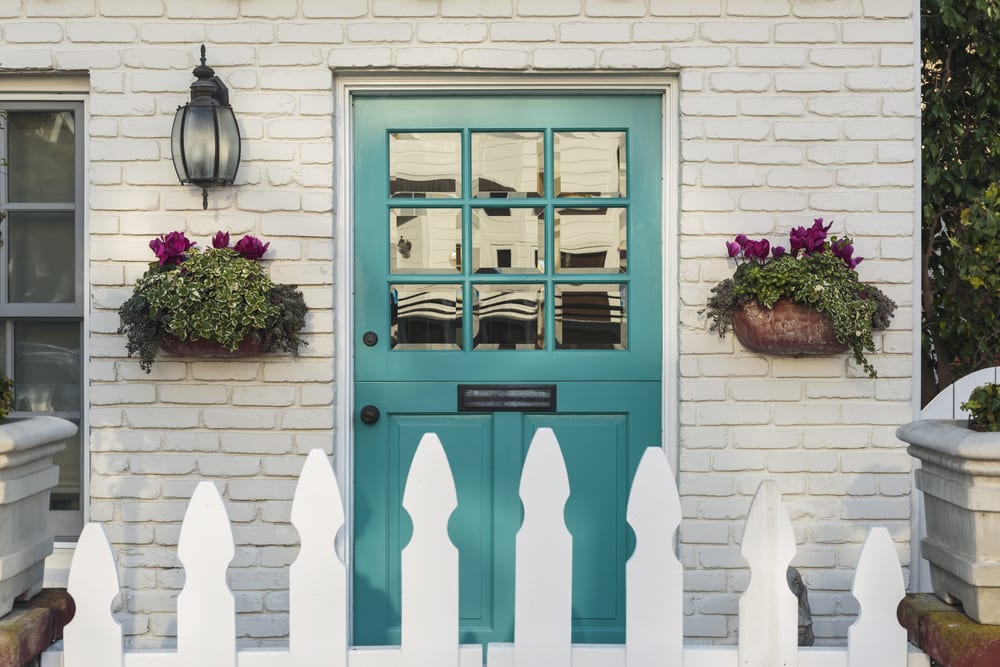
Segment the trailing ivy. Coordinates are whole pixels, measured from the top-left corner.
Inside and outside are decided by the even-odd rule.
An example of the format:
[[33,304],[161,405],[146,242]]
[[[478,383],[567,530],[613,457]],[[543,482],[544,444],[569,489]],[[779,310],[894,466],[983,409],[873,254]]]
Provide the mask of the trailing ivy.
[[922,232],[924,403],[957,378],[976,369],[1000,364],[1000,276],[996,276],[1000,255],[1000,220],[997,215],[1000,161],[1000,0],[923,0],[921,13],[922,73],[922,157],[923,163]]

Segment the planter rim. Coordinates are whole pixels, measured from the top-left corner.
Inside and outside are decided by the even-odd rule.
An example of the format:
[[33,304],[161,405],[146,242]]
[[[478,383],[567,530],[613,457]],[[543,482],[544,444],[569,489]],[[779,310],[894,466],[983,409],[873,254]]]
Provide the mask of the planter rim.
[[50,416],[37,416],[24,418],[9,418],[0,422],[0,454],[29,449],[39,445],[58,441],[71,437],[77,433],[78,427],[70,421],[61,418]]
[[979,432],[967,428],[967,420],[936,420],[931,419],[914,421],[897,428],[896,437],[915,448],[928,450],[940,454],[969,460],[986,461],[1000,461],[1000,432]]

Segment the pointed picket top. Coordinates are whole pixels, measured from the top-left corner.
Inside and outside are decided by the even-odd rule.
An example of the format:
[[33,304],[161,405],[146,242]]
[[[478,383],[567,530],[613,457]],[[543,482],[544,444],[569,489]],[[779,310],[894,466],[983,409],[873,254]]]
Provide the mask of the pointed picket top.
[[222,499],[212,482],[204,481],[199,483],[189,503],[180,532],[177,551],[185,571],[185,584],[177,599],[177,663],[189,667],[236,667],[235,622],[235,608],[234,599],[226,580],[227,569],[235,554],[232,532]]
[[64,643],[64,667],[89,667],[96,664],[105,667],[122,667],[124,663],[121,627],[112,615],[112,605],[120,590],[114,555],[102,527],[95,523],[88,523],[82,531],[73,556],[68,580],[67,591],[73,598],[76,610],[73,618],[63,631]]
[[798,615],[797,599],[788,587],[786,571],[796,552],[794,535],[788,514],[783,504],[776,484],[768,479],[760,484],[752,502],[745,526],[740,552],[750,565],[750,583],[739,601],[738,666],[743,667],[795,667],[798,663],[797,635]]
[[681,665],[683,653],[683,567],[674,552],[674,536],[681,522],[681,508],[674,476],[664,451],[659,447],[648,447],[643,454],[633,480],[627,508],[627,520],[636,533],[636,547],[626,566],[626,665]]
[[445,451],[436,434],[426,432],[420,441],[410,467],[402,502],[413,523],[413,534],[401,553],[401,655],[403,667],[422,667],[428,665],[444,667],[458,667],[459,653],[458,647],[459,629],[458,551],[448,537],[448,521],[458,503],[454,481]]
[[348,646],[347,630],[348,624],[346,593],[347,571],[335,548],[336,536],[345,523],[345,512],[337,479],[325,453],[319,449],[313,449],[308,455],[296,487],[291,509],[291,522],[299,534],[301,547],[298,556],[289,568],[289,652],[294,664],[304,667],[346,667]]
[[569,484],[564,460],[554,433],[550,428],[539,428],[533,437],[523,467],[520,485],[520,495],[524,509],[523,523],[516,536],[514,653],[516,667],[571,667],[572,559],[572,540],[564,521],[564,508],[569,495]]
[[865,667],[872,664],[881,667],[904,667],[907,663],[907,632],[897,621],[896,610],[905,593],[903,577],[895,546],[887,529],[881,526],[870,529],[859,558],[851,591],[860,604],[860,612],[858,618],[848,631],[848,667]]

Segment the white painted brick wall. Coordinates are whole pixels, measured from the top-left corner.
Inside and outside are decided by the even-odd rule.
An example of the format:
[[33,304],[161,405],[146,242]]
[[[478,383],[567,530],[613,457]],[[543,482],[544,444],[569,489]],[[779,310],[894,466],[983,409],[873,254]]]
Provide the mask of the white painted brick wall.
[[[736,598],[749,579],[737,549],[741,523],[759,481],[774,478],[786,496],[800,548],[795,562],[809,585],[820,643],[842,639],[857,609],[849,593],[850,570],[869,524],[888,525],[906,561],[909,536],[909,460],[892,431],[909,419],[914,317],[912,298],[916,110],[912,0],[290,0],[27,0],[0,3],[0,72],[88,71],[88,153],[90,282],[89,441],[92,479],[90,517],[105,523],[125,570],[123,622],[134,644],[155,647],[174,636],[173,601],[183,581],[174,552],[180,515],[197,479],[216,479],[234,522],[238,548],[229,576],[237,597],[238,631],[247,641],[269,643],[287,635],[287,569],[299,538],[288,524],[288,501],[304,454],[314,446],[332,452],[334,389],[333,331],[334,167],[331,81],[339,68],[540,71],[679,71],[681,152],[678,234],[667,238],[680,258],[677,285],[668,285],[665,297],[678,305],[680,482],[685,521],[681,529],[681,554],[686,564],[685,631],[693,640],[733,641]],[[301,284],[311,309],[304,355],[247,362],[158,360],[149,376],[123,354],[115,311],[151,258],[146,243],[155,234],[184,228],[202,244],[219,228],[260,234],[272,243],[270,269],[276,280]],[[855,236],[864,279],[878,281],[901,305],[891,330],[876,338],[881,351],[871,357],[881,377],[873,381],[843,356],[811,360],[757,356],[709,332],[701,310],[713,284],[731,272],[722,243],[740,232],[782,240],[790,228],[817,217],[834,220],[833,232]],[[210,63],[227,83],[245,135],[238,186],[212,192],[205,212],[195,191],[175,185],[167,144],[173,110],[184,101],[200,43],[207,43]],[[3,78],[0,94],[16,88],[16,79]]]

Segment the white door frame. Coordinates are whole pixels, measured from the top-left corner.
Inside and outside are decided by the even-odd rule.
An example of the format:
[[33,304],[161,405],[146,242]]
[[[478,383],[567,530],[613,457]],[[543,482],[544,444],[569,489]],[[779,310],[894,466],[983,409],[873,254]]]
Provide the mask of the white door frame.
[[418,92],[428,93],[537,91],[555,92],[591,91],[610,92],[641,91],[661,94],[663,103],[662,219],[664,223],[662,256],[663,294],[662,443],[676,472],[678,464],[679,301],[678,297],[679,183],[680,148],[679,129],[678,80],[676,74],[668,72],[624,73],[620,72],[491,74],[465,73],[334,71],[334,140],[335,188],[333,233],[335,270],[334,313],[335,431],[333,449],[335,472],[345,495],[346,521],[344,534],[338,545],[346,563],[351,569],[349,540],[352,530],[353,508],[353,292],[353,155],[351,102],[354,95],[369,93]]

